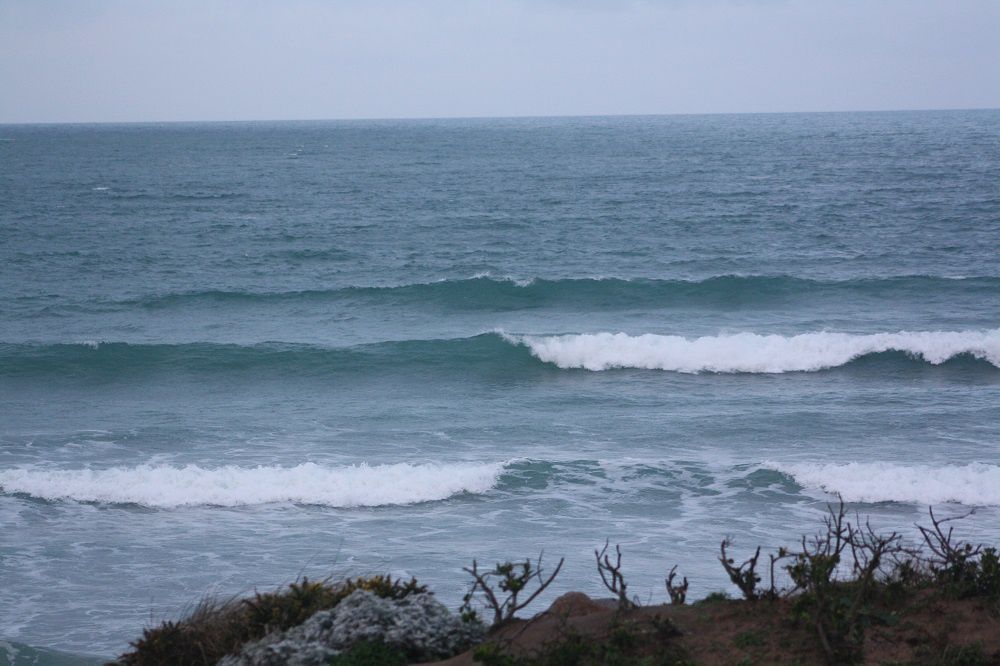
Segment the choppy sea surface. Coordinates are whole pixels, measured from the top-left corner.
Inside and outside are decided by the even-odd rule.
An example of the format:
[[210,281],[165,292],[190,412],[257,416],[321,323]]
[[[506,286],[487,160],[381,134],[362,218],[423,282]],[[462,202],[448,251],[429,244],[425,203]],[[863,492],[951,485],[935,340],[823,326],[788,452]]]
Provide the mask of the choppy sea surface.
[[568,559],[556,587],[600,594],[592,553],[606,538],[622,544],[629,585],[643,600],[664,600],[663,575],[676,563],[697,597],[726,585],[715,555],[722,536],[733,536],[736,552],[794,544],[838,493],[877,527],[912,533],[930,503],[950,514],[975,508],[958,530],[969,539],[1000,542],[1000,111],[482,120],[43,126],[0,126],[0,662],[46,658],[44,648],[106,658],[121,652],[149,623],[179,616],[204,594],[235,595],[309,576],[382,572],[416,576],[457,607],[468,562],[537,556]]

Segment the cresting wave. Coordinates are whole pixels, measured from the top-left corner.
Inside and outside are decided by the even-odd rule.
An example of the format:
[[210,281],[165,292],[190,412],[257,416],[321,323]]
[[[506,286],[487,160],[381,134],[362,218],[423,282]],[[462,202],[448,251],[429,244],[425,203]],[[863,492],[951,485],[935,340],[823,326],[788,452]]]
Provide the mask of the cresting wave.
[[826,332],[815,332],[789,336],[742,333],[694,338],[650,334],[633,336],[622,333],[606,333],[548,336],[505,336],[510,342],[526,346],[537,359],[565,369],[578,368],[597,371],[619,368],[631,368],[672,371],[684,373],[778,373],[798,371],[815,371],[841,366],[861,357],[888,352],[902,352],[936,365],[963,354],[970,355],[1000,368],[1000,329],[982,331],[944,332],[906,332],[860,335]]
[[[306,463],[291,467],[274,466],[205,468],[198,466],[146,465],[102,469],[58,470],[31,467],[0,470],[0,494],[19,494],[45,500],[143,506],[166,509],[196,506],[233,507],[285,503],[343,508],[403,505],[442,500],[464,493],[482,494],[492,491],[537,493],[540,487],[571,485],[577,493],[581,478],[590,491],[622,493],[628,489],[655,487],[682,493],[705,483],[687,477],[696,468],[722,484],[734,474],[750,480],[757,474],[740,467],[722,473],[703,470],[699,464],[631,461],[514,459],[495,463],[407,464],[328,466]],[[847,502],[890,502],[924,504],[960,503],[969,506],[1000,506],[1000,465],[981,463],[962,465],[909,465],[884,462],[814,463],[765,462],[754,468],[784,474],[802,487],[839,495]],[[759,487],[770,488],[773,480]]]
[[598,333],[543,336],[494,333],[451,339],[392,341],[347,347],[284,343],[245,345],[211,343],[137,344],[114,342],[63,344],[0,344],[0,377],[99,377],[106,379],[168,373],[219,375],[234,373],[304,377],[341,373],[402,372],[411,367],[444,372],[467,372],[475,368],[504,373],[538,372],[546,368],[601,370],[628,368],[694,373],[775,373],[822,370],[843,366],[868,355],[902,354],[892,362],[940,364],[960,356],[972,358],[992,371],[1000,365],[1000,328],[982,331],[878,333],[865,335],[817,332],[789,336],[742,333],[693,338],[652,334]]
[[335,289],[271,292],[212,290],[154,295],[115,303],[120,307],[167,308],[230,305],[244,305],[344,301],[352,304],[433,307],[451,311],[497,311],[554,307],[589,310],[611,310],[637,308],[771,306],[826,297],[925,301],[930,293],[940,298],[978,293],[995,293],[1000,287],[1000,277],[951,278],[919,275],[847,280],[817,280],[787,276],[718,276],[702,280],[597,278],[551,279],[534,278],[520,279],[477,275],[469,278],[385,286],[349,286]]
[[937,466],[921,465],[901,465],[882,462],[862,463],[858,462],[817,464],[767,462],[762,466],[791,476],[801,486],[820,489],[829,493],[838,493],[846,502],[896,502],[929,505],[954,502],[970,506],[1000,506],[1000,466],[982,463]]
[[206,505],[231,507],[285,502],[343,508],[411,504],[445,499],[461,493],[486,493],[496,484],[505,464],[411,464],[359,465],[334,467],[306,463],[291,467],[269,466],[247,467],[228,466],[211,469],[195,466],[146,465],[95,470],[52,470],[29,468],[0,470],[0,493],[23,494],[46,500],[65,500],[110,504],[131,504],[160,508]]

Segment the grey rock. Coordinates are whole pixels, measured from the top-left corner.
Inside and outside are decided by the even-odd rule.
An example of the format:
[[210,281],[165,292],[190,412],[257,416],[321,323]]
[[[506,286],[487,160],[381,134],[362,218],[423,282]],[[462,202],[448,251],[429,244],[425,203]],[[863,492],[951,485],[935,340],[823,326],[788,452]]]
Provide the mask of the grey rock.
[[364,590],[356,590],[333,609],[316,613],[302,624],[283,632],[276,632],[244,647],[238,655],[224,658],[219,666],[318,666],[362,641],[378,641],[400,648],[414,661],[427,661],[446,658],[462,651],[484,638],[486,628],[479,622],[464,622],[428,593],[412,594],[402,599],[384,599]]

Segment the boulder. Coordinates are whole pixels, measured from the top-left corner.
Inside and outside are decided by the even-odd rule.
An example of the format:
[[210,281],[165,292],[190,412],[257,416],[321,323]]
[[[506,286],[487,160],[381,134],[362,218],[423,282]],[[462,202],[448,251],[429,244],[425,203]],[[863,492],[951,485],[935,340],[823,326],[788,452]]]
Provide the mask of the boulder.
[[581,592],[569,592],[560,596],[554,601],[546,612],[548,614],[569,618],[570,617],[577,617],[597,613],[607,612],[608,608]]
[[412,661],[428,661],[445,658],[461,652],[481,640],[485,634],[485,628],[480,622],[465,622],[451,612],[430,593],[411,594],[401,599],[385,599],[364,590],[356,590],[332,609],[316,613],[302,624],[282,632],[275,632],[258,641],[245,645],[238,655],[226,657],[219,666],[319,666],[361,641],[380,642],[399,648]]

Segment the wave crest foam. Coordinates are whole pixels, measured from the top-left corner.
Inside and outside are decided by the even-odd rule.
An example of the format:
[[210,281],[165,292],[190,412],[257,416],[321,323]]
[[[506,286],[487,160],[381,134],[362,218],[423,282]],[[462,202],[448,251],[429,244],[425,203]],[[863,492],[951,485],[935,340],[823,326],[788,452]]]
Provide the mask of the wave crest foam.
[[970,506],[1000,506],[1000,466],[982,463],[954,466],[902,465],[880,462],[864,463],[853,462],[820,464],[796,463],[764,463],[764,467],[789,475],[802,486],[822,489],[830,493],[839,493],[846,502],[895,502],[931,505],[946,503],[959,503]]
[[0,470],[0,492],[7,494],[20,493],[47,500],[67,500],[112,504],[133,504],[161,508],[203,505],[238,506],[285,502],[342,507],[398,505],[440,500],[462,493],[486,493],[496,484],[505,464],[398,464],[328,467],[305,463],[292,467],[269,466],[247,467],[228,466],[212,469],[195,466],[146,465],[95,470],[48,470],[29,468]]
[[509,342],[526,346],[535,357],[564,369],[577,368],[599,371],[617,368],[653,369],[689,373],[709,372],[726,373],[778,373],[794,371],[815,371],[840,366],[867,355],[894,351],[903,352],[933,364],[939,364],[961,354],[968,354],[1000,367],[1000,328],[982,331],[944,332],[939,331],[884,333],[862,335],[826,332],[814,332],[790,336],[742,333],[694,338],[651,334],[633,336],[623,333],[604,333],[546,336],[504,336]]

